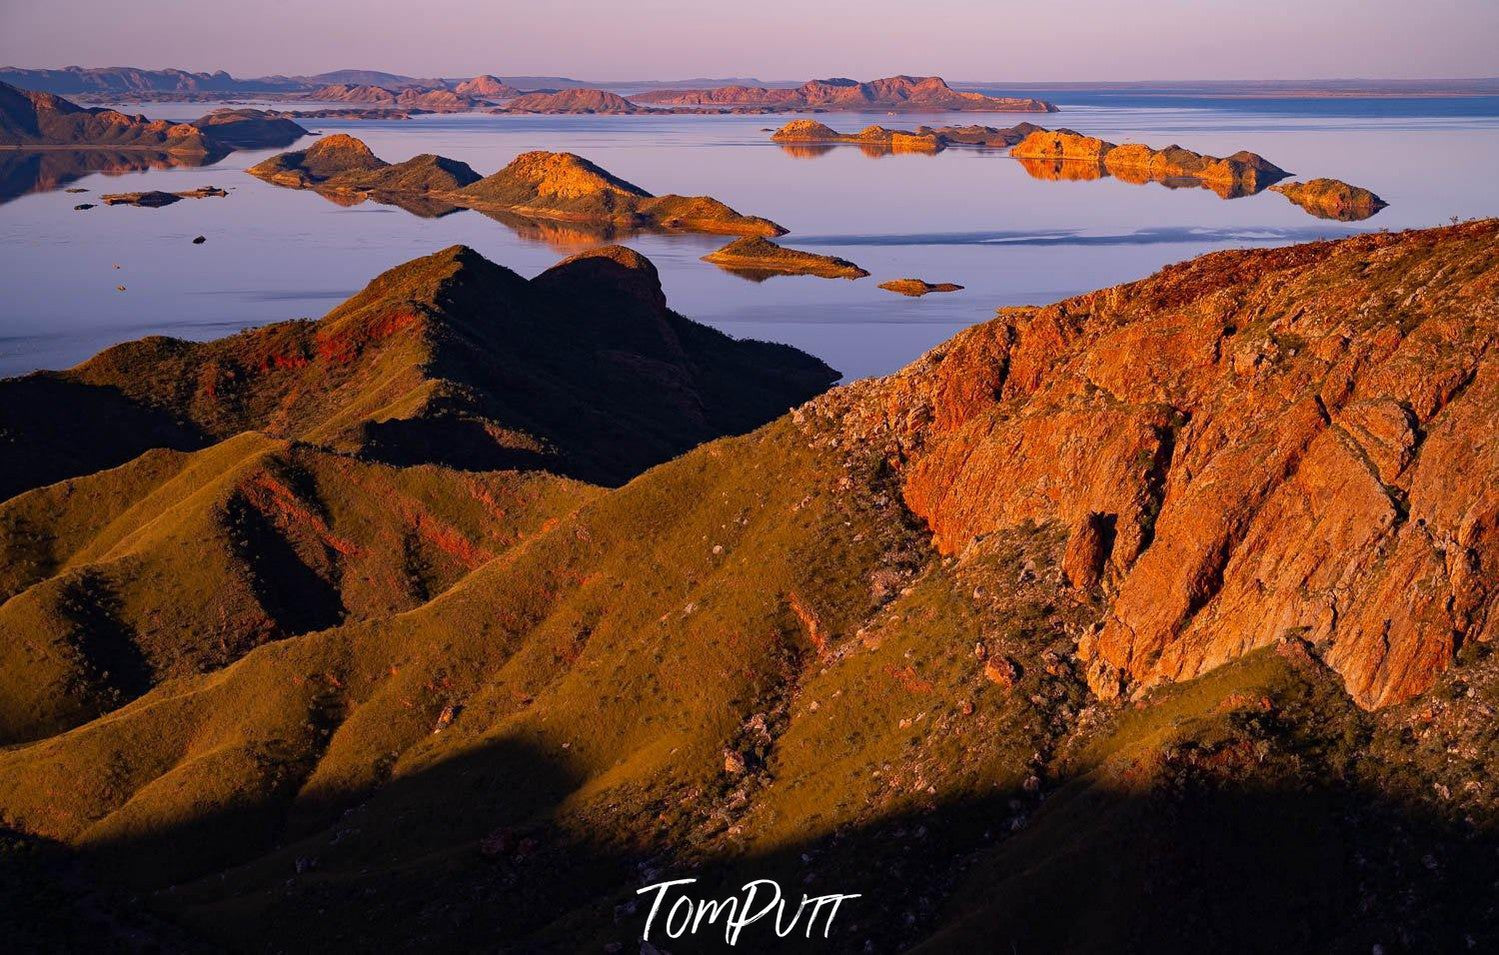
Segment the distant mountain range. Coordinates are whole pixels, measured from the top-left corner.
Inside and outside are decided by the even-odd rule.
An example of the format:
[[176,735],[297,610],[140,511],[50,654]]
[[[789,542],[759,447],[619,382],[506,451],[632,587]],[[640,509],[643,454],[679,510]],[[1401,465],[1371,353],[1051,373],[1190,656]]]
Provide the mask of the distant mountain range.
[[[68,67],[57,69],[30,69],[0,66],[0,81],[33,90],[63,94],[99,93],[248,93],[305,92],[329,85],[374,86],[389,88],[454,88],[470,77],[422,78],[375,70],[345,69],[309,75],[275,75],[247,78],[235,77],[224,71],[196,72],[174,69],[151,70],[132,67]],[[1057,91],[1176,95],[1268,96],[1331,95],[1499,95],[1499,77],[1441,79],[1230,80],[1152,81],[1004,82],[976,80],[953,83],[957,89],[982,92]],[[804,80],[764,80],[752,77],[692,78],[669,80],[588,81],[562,76],[493,74],[492,79],[521,90],[605,89],[618,92],[725,87],[794,88]]]
[[[224,71],[194,72],[175,69],[150,70],[133,67],[86,67],[71,66],[59,69],[31,69],[0,66],[0,81],[33,90],[63,94],[96,93],[224,92],[229,93],[253,93],[307,91],[330,85],[375,86],[397,89],[411,87],[434,88],[450,87],[467,81],[470,77],[420,78],[373,70],[344,69],[311,75],[275,75],[239,79]],[[515,88],[529,90],[604,87],[640,90],[671,86],[750,85],[764,86],[793,85],[800,81],[768,82],[749,77],[697,78],[670,81],[648,80],[608,83],[595,83],[559,76],[497,75],[493,78]]]

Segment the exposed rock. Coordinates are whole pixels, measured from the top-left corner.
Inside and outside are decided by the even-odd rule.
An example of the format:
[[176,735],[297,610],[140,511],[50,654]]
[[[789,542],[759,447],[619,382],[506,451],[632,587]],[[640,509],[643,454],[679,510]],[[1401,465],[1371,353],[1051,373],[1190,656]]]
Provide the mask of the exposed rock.
[[85,211],[94,208],[96,204],[88,203],[84,203],[73,206],[75,211]]
[[1056,112],[1056,107],[1041,100],[1015,97],[992,97],[977,93],[955,91],[940,77],[895,76],[863,83],[843,78],[812,81],[794,89],[772,89],[760,87],[732,86],[710,89],[652,91],[631,96],[636,102],[680,106],[738,106],[771,107],[783,110],[807,109],[865,111],[873,109],[902,112],[978,111],[993,112]]
[[[1241,151],[1225,158],[1205,155],[1174,145],[1159,150],[1140,144],[1118,145],[1066,129],[1033,132],[1010,150],[1012,157],[1028,162],[1026,169],[1041,178],[1089,179],[1100,178],[1105,172],[1132,183],[1160,182],[1169,185],[1201,185],[1212,189],[1226,198],[1254,194],[1289,174],[1253,152]],[[1071,173],[1058,166],[1043,166],[1041,162],[1077,164]]]
[[1096,137],[1087,136],[1066,128],[1033,132],[1011,149],[1010,155],[1016,159],[1066,160],[1101,164],[1109,151],[1113,148],[1113,144]]
[[984,675],[987,680],[1000,686],[1005,689],[1013,689],[1021,677],[1021,669],[1015,661],[1007,656],[990,656],[986,661],[983,668]]
[[1292,202],[1318,217],[1343,221],[1360,221],[1373,216],[1389,204],[1370,191],[1335,179],[1319,178],[1303,182],[1282,183],[1270,187],[1272,191],[1280,193]]
[[1093,512],[1084,516],[1073,530],[1068,540],[1061,567],[1064,576],[1071,586],[1084,590],[1097,586],[1101,580],[1112,548],[1114,532],[1114,520],[1112,516]]
[[855,279],[867,276],[868,272],[842,258],[785,248],[762,237],[747,237],[734,241],[720,249],[706,255],[702,259],[747,278],[759,280],[775,275],[809,275],[826,278],[840,278]]
[[963,286],[952,283],[929,283],[921,279],[909,278],[903,278],[882,283],[877,287],[903,295],[913,297],[918,297],[935,292],[951,292],[963,290]]
[[192,240],[192,244],[199,245],[206,243],[206,236],[199,235]]
[[[1398,703],[1426,690],[1491,615],[1499,547],[1494,518],[1499,459],[1485,423],[1499,417],[1499,366],[1491,358],[1499,327],[1492,300],[1499,283],[1498,222],[1204,257],[1139,282],[1039,308],[1003,308],[995,321],[965,332],[900,374],[860,391],[857,411],[836,391],[818,403],[838,402],[860,447],[884,432],[899,449],[906,499],[945,553],[959,554],[983,536],[1033,520],[1081,529],[1093,514],[1116,515],[1109,564],[1119,583],[1102,628],[1079,646],[1095,691],[1108,697],[1197,676],[1292,632],[1316,645],[1357,702],[1368,708]],[[1100,548],[1080,544],[1070,572],[1093,563]]]

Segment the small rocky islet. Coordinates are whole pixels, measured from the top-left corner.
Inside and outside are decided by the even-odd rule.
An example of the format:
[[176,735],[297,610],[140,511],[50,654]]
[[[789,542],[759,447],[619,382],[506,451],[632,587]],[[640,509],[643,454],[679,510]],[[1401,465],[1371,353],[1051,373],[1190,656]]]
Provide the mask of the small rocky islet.
[[1302,182],[1281,183],[1270,187],[1270,191],[1279,193],[1311,214],[1323,218],[1344,221],[1360,221],[1371,217],[1389,204],[1369,190],[1332,178],[1318,178]]
[[172,204],[184,199],[193,199],[219,197],[226,197],[228,192],[215,186],[204,186],[196,189],[177,192],[170,192],[155,190],[101,195],[101,200],[106,206],[131,205],[141,207],[156,208]]
[[963,290],[964,286],[949,282],[937,283],[932,283],[916,278],[903,278],[889,281],[879,284],[878,288],[910,297],[919,297],[932,293],[949,293]]
[[739,239],[711,253],[704,255],[702,259],[743,277],[758,281],[777,275],[807,275],[825,278],[859,279],[870,274],[847,259],[784,247],[763,237],[754,236]]

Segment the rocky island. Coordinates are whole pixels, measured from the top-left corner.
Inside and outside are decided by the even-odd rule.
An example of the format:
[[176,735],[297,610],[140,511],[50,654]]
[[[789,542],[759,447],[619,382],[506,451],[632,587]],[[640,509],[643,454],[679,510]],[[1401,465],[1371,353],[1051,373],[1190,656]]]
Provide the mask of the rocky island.
[[857,133],[841,133],[818,121],[802,119],[789,122],[773,133],[771,140],[780,144],[856,144],[875,154],[910,152],[936,152],[952,146],[970,146],[1000,148],[1012,146],[1043,128],[1030,123],[1022,123],[1005,129],[978,125],[930,127],[921,125],[913,131],[887,128],[879,125],[869,126]]
[[1208,156],[1174,145],[1159,150],[1140,144],[1119,145],[1067,129],[1033,132],[1010,150],[1015,159],[1069,163],[1093,168],[1094,176],[1083,172],[1075,176],[1057,178],[1098,178],[1105,172],[1123,180],[1136,183],[1157,182],[1169,185],[1202,185],[1227,198],[1253,194],[1290,175],[1254,152],[1240,151],[1228,157]]
[[156,208],[172,204],[183,199],[194,198],[227,197],[227,191],[214,186],[205,186],[191,190],[176,192],[168,192],[156,190],[140,192],[105,194],[100,197],[104,205],[131,205],[141,207]]
[[1360,221],[1371,217],[1387,206],[1386,202],[1369,190],[1331,178],[1320,178],[1301,182],[1281,183],[1270,187],[1271,191],[1279,193],[1308,212],[1321,218],[1343,221]]
[[742,235],[781,235],[785,230],[769,220],[741,214],[712,197],[656,196],[574,154],[539,151],[524,153],[499,172],[484,178],[462,162],[427,154],[394,165],[376,157],[362,141],[343,133],[323,138],[308,149],[275,156],[247,170],[249,174],[278,185],[311,189],[330,195],[369,196],[381,201],[421,200],[522,218],[604,224],[618,227]]
[[761,237],[746,237],[735,241],[702,257],[703,261],[710,262],[743,277],[760,280],[776,275],[807,275],[825,278],[857,279],[870,275],[867,271],[842,258],[786,248]]
[[878,287],[884,290],[891,291],[909,297],[919,297],[932,293],[949,293],[963,290],[964,286],[952,283],[930,283],[920,279],[912,278],[902,278],[881,283]]
[[630,98],[639,103],[672,106],[710,107],[755,107],[779,110],[927,112],[970,111],[983,112],[1056,112],[1056,106],[1041,100],[1018,97],[995,97],[953,90],[940,76],[916,77],[902,75],[866,82],[843,78],[811,81],[793,89],[738,86],[684,90],[664,89],[635,94]]

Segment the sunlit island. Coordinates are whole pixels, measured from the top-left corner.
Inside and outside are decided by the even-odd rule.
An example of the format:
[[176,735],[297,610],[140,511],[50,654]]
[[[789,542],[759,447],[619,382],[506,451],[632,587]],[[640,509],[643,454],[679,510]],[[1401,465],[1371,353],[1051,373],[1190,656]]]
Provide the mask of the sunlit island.
[[395,202],[418,200],[533,219],[549,219],[679,231],[762,236],[783,235],[786,230],[768,219],[740,214],[719,200],[704,196],[654,195],[571,153],[535,151],[522,154],[497,173],[483,178],[465,163],[428,153],[392,164],[376,157],[364,142],[345,133],[325,137],[307,149],[277,155],[246,170],[253,176],[278,185],[325,193]]

